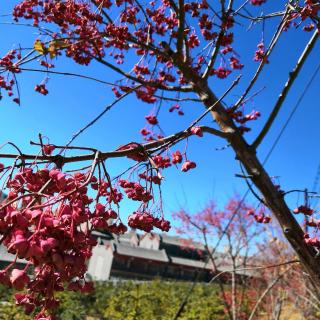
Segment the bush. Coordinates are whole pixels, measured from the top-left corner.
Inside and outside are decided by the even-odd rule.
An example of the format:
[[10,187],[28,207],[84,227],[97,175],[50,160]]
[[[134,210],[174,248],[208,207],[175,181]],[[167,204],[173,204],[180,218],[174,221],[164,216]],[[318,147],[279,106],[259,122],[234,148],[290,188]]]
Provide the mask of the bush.
[[[179,308],[182,301],[188,292],[190,284],[178,282],[164,282],[159,280],[155,280],[150,282],[119,282],[97,283],[93,293],[86,295],[66,291],[59,294],[60,305],[55,314],[63,320],[86,320],[90,319],[109,320],[148,320],[152,319],[171,320]],[[197,284],[180,320],[208,320],[210,319],[221,320],[225,319],[224,312],[224,308],[215,285]],[[6,288],[0,287],[0,296],[1,300],[0,309],[0,320],[28,320],[32,317],[25,316],[23,310],[16,306],[12,297],[12,292]]]

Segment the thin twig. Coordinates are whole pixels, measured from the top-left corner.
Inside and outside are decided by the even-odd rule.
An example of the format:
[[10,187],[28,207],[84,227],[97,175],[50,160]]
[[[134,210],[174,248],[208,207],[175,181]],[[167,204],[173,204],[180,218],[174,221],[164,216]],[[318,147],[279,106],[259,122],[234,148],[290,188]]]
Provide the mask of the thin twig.
[[291,266],[289,266],[286,270],[279,274],[277,278],[273,279],[275,280],[269,284],[269,285],[262,294],[256,303],[248,319],[248,320],[252,320],[260,304],[264,298],[269,292],[277,283],[291,268]]
[[113,86],[117,86],[116,84],[99,79],[92,77],[74,73],[68,72],[62,72],[50,70],[46,70],[29,68],[19,68],[21,71],[36,72],[49,74],[53,74],[65,76],[69,76],[81,78],[89,80],[93,80],[93,81],[108,85]]
[[[235,102],[234,109],[235,109],[241,105],[243,101],[250,91],[257,80],[267,62],[268,58],[273,50],[278,41],[283,30],[286,24],[286,15],[288,14],[285,14],[280,23],[275,33],[274,34],[272,39],[263,59],[262,59],[257,70],[243,94],[236,103]],[[287,7],[286,13],[288,12],[288,8]]]
[[[235,271],[237,272],[242,271],[259,270],[265,269],[274,268],[290,264],[299,263],[301,262],[298,260],[292,260],[282,263],[273,265],[265,266],[250,267],[246,268],[236,269]],[[211,283],[222,275],[222,274],[231,272],[234,270],[230,269],[232,270],[227,270],[223,271],[216,275],[211,279],[209,283]]]
[[190,86],[176,86],[162,85],[155,81],[149,81],[138,78],[133,76],[112,64],[105,60],[101,58],[95,57],[97,56],[92,56],[93,60],[94,59],[98,62],[108,67],[114,71],[133,81],[134,81],[148,87],[154,87],[167,91],[188,92],[192,92],[192,87]]
[[66,145],[67,146],[69,146],[77,137],[94,124],[107,112],[115,105],[130,94],[142,86],[140,85],[139,85],[135,87],[123,94],[118,98],[110,104],[100,113],[92,120],[86,125],[74,134],[71,139],[70,139]]

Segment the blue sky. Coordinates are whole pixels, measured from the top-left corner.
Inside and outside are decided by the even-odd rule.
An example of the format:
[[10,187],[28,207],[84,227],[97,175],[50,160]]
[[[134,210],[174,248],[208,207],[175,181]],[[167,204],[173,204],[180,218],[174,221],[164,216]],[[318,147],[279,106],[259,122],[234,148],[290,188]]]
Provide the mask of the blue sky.
[[[114,97],[109,87],[82,79],[51,76],[48,83],[49,95],[45,97],[35,92],[32,88],[44,79],[44,75],[36,73],[24,73],[18,77],[21,94],[21,107],[18,106],[5,97],[0,103],[0,144],[9,141],[16,143],[25,153],[38,151],[29,145],[29,140],[37,140],[38,132],[49,137],[51,142],[57,144],[65,144],[73,134],[99,113],[107,105],[112,102]],[[234,175],[241,172],[232,152],[229,148],[223,151],[214,150],[224,146],[224,141],[212,136],[208,136],[201,139],[196,137],[190,138],[188,155],[190,159],[197,162],[197,169],[190,171],[186,174],[172,168],[164,172],[165,180],[163,187],[164,206],[167,216],[182,205],[195,212],[213,197],[221,205],[235,193],[243,194],[247,188],[245,182]],[[271,176],[279,176],[279,181],[283,190],[311,188],[313,183],[320,160],[319,143],[319,113],[318,109],[320,76],[317,76],[305,98],[287,128],[266,166]],[[139,130],[145,125],[144,116],[148,114],[153,107],[136,100],[134,96],[130,96],[117,105],[94,126],[76,140],[75,145],[92,146],[104,151],[112,150],[123,144],[140,139]],[[311,35],[300,30],[288,30],[270,58],[271,63],[266,67],[263,76],[256,85],[253,92],[266,87],[251,103],[254,108],[262,113],[262,117],[251,124],[253,130],[247,137],[250,142],[264,123],[296,59]],[[259,158],[263,160],[318,63],[319,43],[311,55],[289,95],[272,129],[258,150]],[[243,76],[240,84],[225,101],[228,103],[234,102],[258,65],[252,59],[254,50],[261,37],[262,25],[257,25],[247,32],[244,27],[238,34],[235,46],[245,67],[242,71]],[[10,49],[19,45],[23,47],[31,47],[37,35],[35,29],[7,24],[1,24],[0,29],[0,55],[5,54]],[[203,112],[202,107],[193,103],[184,104],[185,117],[181,118],[167,112],[168,106],[164,106],[159,118],[166,133],[170,134],[186,127]],[[114,74],[104,67],[94,64],[85,69],[63,58],[56,65],[56,70],[85,74],[108,81],[114,79]],[[227,82],[214,78],[211,83],[217,94],[222,94],[235,77],[234,74]],[[127,160],[111,160],[106,163],[111,172],[117,173],[129,163]],[[0,8],[0,15],[10,13],[12,6],[18,1],[2,1]],[[268,44],[275,26],[271,20],[265,24],[265,39]],[[135,206],[124,204],[123,215],[127,215]],[[289,198],[290,205],[294,207],[299,199],[294,195]],[[0,16],[0,22],[11,22],[11,17]],[[277,7],[273,1],[266,9],[271,11]],[[203,124],[211,124],[211,118],[203,120]],[[6,147],[7,152],[13,151]],[[249,199],[256,201],[250,195]]]

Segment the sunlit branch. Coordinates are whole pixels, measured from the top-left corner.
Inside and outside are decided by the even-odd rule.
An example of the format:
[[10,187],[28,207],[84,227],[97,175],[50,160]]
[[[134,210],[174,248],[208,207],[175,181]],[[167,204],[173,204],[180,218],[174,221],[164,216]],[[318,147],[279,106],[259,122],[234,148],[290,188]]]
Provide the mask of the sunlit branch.
[[182,51],[183,47],[184,33],[185,15],[184,4],[184,0],[179,0],[178,18],[179,18],[178,30],[177,41],[177,51],[182,57],[183,53]]
[[240,106],[243,101],[250,91],[257,80],[263,69],[268,60],[268,58],[273,50],[278,41],[283,30],[286,24],[286,16],[289,11],[287,7],[286,13],[283,17],[275,33],[274,34],[269,46],[265,54],[265,58],[261,61],[257,70],[243,94],[236,103],[235,102],[234,109],[235,109]]
[[[169,143],[174,143],[188,137],[193,134],[188,130],[184,130],[177,133],[158,140],[154,141],[128,149],[124,150],[119,150],[107,152],[103,152],[99,155],[99,159],[103,161],[110,158],[115,158],[124,157],[137,152],[153,152],[153,149],[165,146]],[[18,157],[24,160],[37,160],[51,162],[56,163],[54,162],[59,161],[63,163],[63,164],[76,162],[89,161],[94,159],[95,154],[88,154],[77,156],[73,156],[67,157],[60,155],[55,156],[24,154],[22,153],[21,155],[13,154],[0,154],[0,158],[7,159],[14,159]],[[198,126],[203,131],[226,139],[229,135],[225,133],[213,128],[205,126]],[[57,148],[66,149],[70,148],[80,150],[83,149],[85,150],[89,148],[77,147],[70,147],[54,145]]]
[[121,69],[101,58],[95,56],[91,57],[93,58],[98,62],[106,66],[116,72],[122,75],[128,79],[132,80],[145,86],[154,87],[163,90],[167,91],[186,92],[192,92],[192,87],[188,86],[186,87],[176,86],[172,86],[162,85],[159,83],[152,81],[147,81],[133,76],[129,74]]
[[260,144],[270,129],[280,110],[287,96],[290,89],[297,78],[305,62],[312,51],[319,37],[317,29],[306,46],[297,63],[293,70],[289,74],[288,80],[283,88],[273,109],[265,125],[260,133],[256,139],[252,144],[253,148],[257,148]]

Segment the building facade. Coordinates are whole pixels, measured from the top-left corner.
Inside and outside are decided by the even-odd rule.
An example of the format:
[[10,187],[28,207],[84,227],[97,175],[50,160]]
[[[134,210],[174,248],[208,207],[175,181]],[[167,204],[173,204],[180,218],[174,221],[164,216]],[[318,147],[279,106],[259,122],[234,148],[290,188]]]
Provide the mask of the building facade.
[[[209,282],[216,273],[227,271],[222,276],[223,280],[227,281],[229,277],[231,265],[223,254],[219,253],[214,255],[216,270],[212,264],[203,245],[190,241],[186,242],[181,238],[164,234],[147,233],[142,235],[132,231],[124,235],[118,236],[113,236],[109,234],[95,233],[99,244],[93,249],[93,254],[88,265],[88,276],[94,280],[101,281],[112,279],[128,279],[145,280],[157,277],[168,279],[191,281],[195,280],[200,281]],[[247,272],[238,273],[239,276],[252,276]]]
[[[159,234],[153,233],[139,234],[134,231],[131,231],[123,235],[119,236],[109,233],[95,232],[94,235],[99,243],[93,249],[92,255],[88,263],[88,268],[87,277],[95,281],[102,281],[123,279],[140,280],[149,280],[157,277],[165,279],[172,279],[186,281],[190,281],[209,282],[217,273],[224,272],[219,279],[226,282],[230,277],[231,263],[225,255],[221,253],[214,254],[215,269],[208,256],[207,252],[202,244],[166,234]],[[7,252],[6,248],[0,244],[0,270],[14,260],[15,256]],[[253,276],[248,272],[237,272],[238,277],[246,278]],[[27,262],[19,258],[16,262],[22,265]]]

